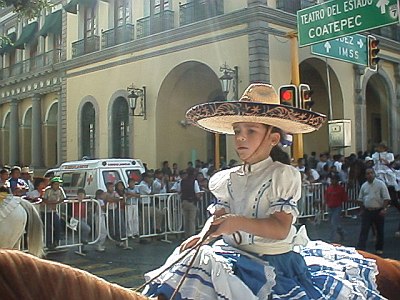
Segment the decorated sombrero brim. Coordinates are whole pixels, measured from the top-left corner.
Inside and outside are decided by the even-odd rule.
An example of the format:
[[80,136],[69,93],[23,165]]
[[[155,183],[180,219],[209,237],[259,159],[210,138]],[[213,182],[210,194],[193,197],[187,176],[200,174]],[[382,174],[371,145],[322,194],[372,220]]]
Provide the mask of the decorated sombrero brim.
[[251,122],[271,125],[291,134],[308,133],[319,129],[326,120],[326,116],[317,112],[279,104],[279,99],[274,89],[271,85],[258,83],[259,84],[252,84],[248,87],[239,101],[208,102],[196,105],[190,108],[186,113],[186,118],[193,124],[208,131],[226,134],[234,134],[233,127],[233,123],[244,122]]

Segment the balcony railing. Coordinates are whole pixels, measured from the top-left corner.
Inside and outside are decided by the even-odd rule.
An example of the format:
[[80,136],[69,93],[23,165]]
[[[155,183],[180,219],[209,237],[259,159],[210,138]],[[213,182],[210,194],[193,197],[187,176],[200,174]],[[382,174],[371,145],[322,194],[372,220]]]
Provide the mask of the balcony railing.
[[298,10],[312,6],[317,4],[318,0],[277,0],[276,4],[276,8],[284,11],[289,13],[296,14]]
[[197,1],[199,0],[180,5],[180,26],[186,25],[213,17],[224,14],[224,0],[206,1]]
[[124,25],[113,28],[102,32],[102,48],[106,48],[131,41],[134,39],[134,25],[132,24],[124,24]]
[[174,28],[174,12],[170,10],[166,10],[152,16],[147,17],[137,20],[137,37],[140,38],[145,37],[150,35],[168,30]]
[[92,36],[76,41],[72,43],[72,58],[78,57],[80,56],[100,50],[100,37],[96,35],[92,35]]
[[400,26],[396,24],[388,26],[387,26],[380,28],[372,30],[371,29],[371,34],[376,35],[378,35],[384,37],[400,42]]
[[0,80],[6,79],[11,77],[20,75],[26,73],[32,72],[39,69],[53,64],[61,61],[61,49],[55,49],[28,59],[23,61],[18,62],[9,67],[2,69],[0,73]]

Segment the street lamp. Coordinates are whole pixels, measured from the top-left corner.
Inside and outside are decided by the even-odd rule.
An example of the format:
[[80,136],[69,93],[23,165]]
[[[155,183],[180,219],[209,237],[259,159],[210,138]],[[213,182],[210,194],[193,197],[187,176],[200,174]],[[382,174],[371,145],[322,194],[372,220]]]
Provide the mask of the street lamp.
[[[132,83],[131,87],[127,87],[128,94],[128,98],[129,106],[131,110],[131,116],[140,116],[144,118],[145,121],[146,119],[146,88],[144,85],[141,89],[139,88],[135,88]],[[138,106],[139,103],[140,109],[139,113],[135,114],[136,107]]]
[[232,87],[234,95],[234,100],[238,100],[238,68],[236,65],[232,70],[225,62],[223,66],[220,67],[220,72],[223,72],[222,76],[219,78],[221,83],[222,89],[224,95],[224,99],[227,100],[227,96],[229,93],[231,85],[232,83]]

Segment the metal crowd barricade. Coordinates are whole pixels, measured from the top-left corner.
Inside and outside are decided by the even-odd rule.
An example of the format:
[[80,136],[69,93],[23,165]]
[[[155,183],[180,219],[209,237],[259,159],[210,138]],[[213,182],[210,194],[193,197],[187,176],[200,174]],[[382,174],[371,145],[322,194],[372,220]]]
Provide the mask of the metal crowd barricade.
[[322,183],[312,183],[310,184],[303,184],[302,187],[301,197],[299,201],[298,200],[299,219],[304,218],[308,218],[317,216],[325,211],[323,206],[324,194],[324,188]]
[[[299,216],[298,219],[311,218],[319,218],[324,219],[327,215],[327,207],[328,206],[324,205],[325,199],[325,193],[327,185],[320,183],[302,184],[302,192],[301,197],[297,204],[299,212]],[[357,199],[359,191],[359,185],[350,186],[344,183],[343,185],[348,195],[348,201],[342,204],[342,210],[345,216],[349,216],[351,211],[359,209],[359,206],[355,200]]]
[[[47,205],[43,203],[40,204],[40,213],[43,223],[45,249],[47,248],[46,244],[52,244],[56,245],[55,250],[64,249],[74,247],[78,247],[78,251],[75,252],[83,255],[82,248],[83,244],[95,244],[99,238],[99,234],[96,234],[95,228],[97,225],[95,215],[101,213],[101,208],[97,200],[87,198],[80,202],[77,200],[68,199],[62,203],[57,205],[54,211],[48,209]],[[82,232],[86,226],[88,229],[87,240],[83,239]],[[58,234],[60,239],[57,241],[55,240],[56,226],[58,226],[60,231]],[[75,213],[73,210],[74,205],[77,210]],[[57,225],[57,219],[60,224]]]
[[208,211],[208,206],[213,203],[212,198],[213,196],[211,192],[201,191],[201,195],[199,201],[197,201],[197,219],[196,226],[197,230],[200,230],[204,225],[207,220],[210,216],[210,215]]
[[118,245],[123,245],[123,249],[130,249],[128,245],[127,226],[127,222],[125,205],[125,201],[123,197],[120,197],[120,201],[116,202],[107,202],[106,207],[106,219],[107,237]]

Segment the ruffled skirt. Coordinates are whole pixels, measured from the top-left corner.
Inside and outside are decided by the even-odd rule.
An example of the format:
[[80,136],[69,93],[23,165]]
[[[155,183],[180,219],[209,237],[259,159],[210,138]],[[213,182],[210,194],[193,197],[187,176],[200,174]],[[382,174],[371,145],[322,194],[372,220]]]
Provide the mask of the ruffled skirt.
[[[348,247],[335,247],[321,241],[311,241],[298,253],[293,251],[277,255],[260,255],[247,253],[226,245],[220,241],[211,246],[206,245],[202,246],[196,257],[193,265],[174,299],[178,300],[183,299],[243,299],[247,300],[260,299],[384,299],[376,289],[375,279],[377,268],[374,260],[366,259],[352,248]],[[153,278],[163,272],[163,274],[147,286],[144,292],[147,296],[155,296],[163,293],[169,299],[186,271],[194,255],[194,250],[178,262],[169,268],[179,257],[184,256],[186,252],[180,253],[177,248],[162,267],[145,274],[146,280]]]

